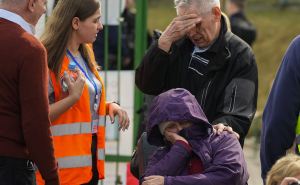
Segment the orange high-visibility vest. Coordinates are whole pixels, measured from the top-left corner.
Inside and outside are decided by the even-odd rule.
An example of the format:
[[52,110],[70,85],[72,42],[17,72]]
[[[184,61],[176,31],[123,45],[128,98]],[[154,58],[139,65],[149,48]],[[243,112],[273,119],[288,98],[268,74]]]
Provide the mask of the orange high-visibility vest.
[[[78,101],[68,110],[61,115],[54,121],[52,122],[51,131],[53,136],[54,150],[55,156],[58,162],[60,181],[62,185],[77,185],[89,182],[92,177],[92,155],[91,151],[92,139],[92,118],[90,108],[90,101],[88,88],[85,84],[82,95]],[[104,179],[105,141],[105,126],[106,106],[104,84],[95,67],[92,71],[95,75],[102,85],[102,89],[99,110],[98,109],[99,118],[97,136],[97,167],[99,174],[99,179]],[[56,102],[62,99],[62,89],[61,85],[57,80],[54,73],[50,70],[50,76],[54,88],[55,102]],[[69,60],[65,55],[59,76],[62,76],[64,72],[68,70]],[[37,176],[37,185],[44,184],[44,182],[39,174]]]

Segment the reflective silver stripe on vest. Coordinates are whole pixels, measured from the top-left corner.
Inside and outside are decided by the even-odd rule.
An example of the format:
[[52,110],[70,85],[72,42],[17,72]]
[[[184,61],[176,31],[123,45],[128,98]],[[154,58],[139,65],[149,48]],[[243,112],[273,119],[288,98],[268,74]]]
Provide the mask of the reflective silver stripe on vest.
[[105,150],[103,149],[98,149],[97,154],[98,160],[105,160]]
[[67,157],[57,158],[59,168],[68,168],[85,167],[92,166],[92,156],[90,155],[87,155],[83,156],[77,156]]
[[89,122],[82,122],[80,123],[75,123],[69,124],[57,125],[51,126],[51,131],[53,136],[60,136],[76,134],[84,134],[91,133],[92,129],[91,127],[91,123]]
[[106,116],[99,116],[99,125],[97,126],[105,126],[106,118]]

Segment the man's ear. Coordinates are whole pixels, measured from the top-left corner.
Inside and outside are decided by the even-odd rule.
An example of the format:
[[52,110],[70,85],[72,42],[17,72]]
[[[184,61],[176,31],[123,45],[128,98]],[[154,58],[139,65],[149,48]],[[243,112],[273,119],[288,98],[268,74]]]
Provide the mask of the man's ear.
[[30,12],[34,12],[36,4],[35,5],[36,1],[37,0],[28,0],[28,2],[27,7]]
[[78,17],[74,17],[72,20],[72,27],[76,32],[79,28],[79,24],[80,20]]
[[212,11],[214,18],[215,21],[218,22],[222,19],[221,18],[222,13],[220,8],[218,7],[214,7],[213,6]]

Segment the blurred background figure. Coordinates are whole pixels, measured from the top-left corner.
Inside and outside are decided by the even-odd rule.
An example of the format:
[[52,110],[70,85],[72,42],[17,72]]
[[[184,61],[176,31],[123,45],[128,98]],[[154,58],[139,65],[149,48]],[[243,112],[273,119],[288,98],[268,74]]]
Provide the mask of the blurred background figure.
[[[108,69],[112,69],[113,70],[117,69],[117,62],[118,46],[118,42],[121,38],[121,46],[122,58],[125,57],[125,59],[128,52],[125,44],[126,42],[123,37],[119,38],[119,34],[118,31],[120,25],[123,20],[121,19],[121,15],[125,8],[125,0],[101,0],[102,4],[101,8],[102,14],[101,20],[105,29],[108,29]],[[96,41],[93,43],[93,47],[97,63],[103,68],[105,68],[105,63],[104,59],[105,51],[104,53],[105,47],[105,31],[98,34]]]
[[295,185],[299,184],[300,176],[300,157],[294,154],[290,154],[284,157],[283,157],[276,162],[273,166],[269,172],[267,177],[267,181],[266,185]]
[[125,42],[121,44],[124,45],[123,50],[124,48],[123,54],[125,57],[122,61],[121,68],[124,70],[132,70],[134,66],[133,67],[134,61],[134,49],[135,45],[134,41],[135,35],[135,17],[136,13],[135,4],[135,0],[126,0],[125,3],[125,8],[121,15],[123,19],[122,26],[122,41],[124,41]]
[[[135,0],[107,0],[102,0],[103,4],[102,9],[103,9],[102,20],[104,27],[108,27],[108,69],[112,70],[116,70],[118,67],[118,52],[121,52],[121,66],[120,64],[122,70],[133,70],[134,66],[134,58],[135,36],[135,19],[136,13],[135,4]],[[95,41],[93,45],[97,63],[105,69],[105,63],[104,59],[105,51],[105,42],[104,31],[98,35],[96,42]],[[147,37],[148,45],[151,41],[151,37],[149,33],[147,33]],[[108,7],[107,20],[104,7],[106,6],[106,2]],[[119,26],[121,26],[121,37],[119,40]],[[118,44],[121,44],[121,51],[118,51]]]
[[282,7],[286,7],[288,4],[288,0],[279,0],[279,5]]
[[246,0],[227,0],[226,3],[226,11],[229,17],[231,25],[231,31],[242,39],[246,42],[251,46],[256,39],[256,29],[253,25],[247,18],[244,11],[245,7]]

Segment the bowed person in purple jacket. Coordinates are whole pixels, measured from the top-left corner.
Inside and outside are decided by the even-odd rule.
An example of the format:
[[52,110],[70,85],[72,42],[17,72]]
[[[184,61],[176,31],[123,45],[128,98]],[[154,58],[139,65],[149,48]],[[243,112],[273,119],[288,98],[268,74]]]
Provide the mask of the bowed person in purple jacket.
[[249,177],[242,149],[235,135],[225,132],[218,134],[214,132],[212,126],[208,121],[202,109],[193,95],[188,91],[179,87],[178,89],[173,89],[161,94],[154,99],[150,109],[147,127],[148,140],[150,144],[160,146],[149,161],[142,179],[142,185],[246,185]]

